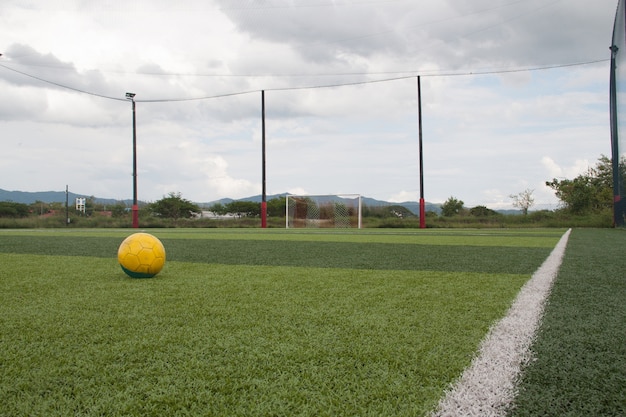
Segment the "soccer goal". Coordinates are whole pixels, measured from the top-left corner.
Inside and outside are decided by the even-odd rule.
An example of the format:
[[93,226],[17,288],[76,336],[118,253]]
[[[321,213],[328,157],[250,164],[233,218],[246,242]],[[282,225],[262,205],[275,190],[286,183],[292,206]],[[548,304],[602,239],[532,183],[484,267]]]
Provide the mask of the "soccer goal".
[[288,195],[286,198],[286,228],[361,228],[362,208],[361,195],[357,194],[344,194],[340,195]]

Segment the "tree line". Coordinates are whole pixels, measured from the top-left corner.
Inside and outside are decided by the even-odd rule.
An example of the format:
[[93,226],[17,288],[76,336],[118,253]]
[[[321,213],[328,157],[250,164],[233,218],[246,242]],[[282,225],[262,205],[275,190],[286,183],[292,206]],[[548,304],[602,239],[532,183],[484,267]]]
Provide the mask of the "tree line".
[[[613,173],[612,160],[606,156],[602,155],[594,167],[590,167],[587,171],[572,179],[553,179],[545,182],[546,186],[554,190],[556,196],[560,201],[560,208],[556,210],[566,214],[577,215],[585,215],[602,213],[611,211],[613,206]],[[481,205],[468,210],[464,206],[464,202],[454,197],[450,197],[442,206],[442,216],[449,217],[465,214],[477,216],[488,216],[497,213]],[[511,195],[513,207],[519,208],[523,215],[527,215],[530,208],[534,205],[533,190],[527,189],[519,193]],[[626,180],[626,159],[621,159],[619,166],[620,174],[622,181]]]
[[[613,205],[613,172],[611,159],[602,155],[595,166],[590,168],[585,172],[572,179],[549,179],[545,184],[553,190],[561,205],[557,212],[574,215],[585,215],[611,212]],[[203,210],[200,206],[182,197],[181,193],[172,192],[158,200],[140,208],[145,215],[174,220],[201,217]],[[62,203],[50,203],[36,202],[30,205],[12,202],[0,202],[0,218],[20,218],[67,210]],[[261,203],[248,201],[233,201],[228,203],[216,203],[205,209],[219,216],[229,215],[240,218],[250,218],[259,217],[261,213]],[[464,202],[456,197],[451,197],[441,205],[441,217],[452,218],[459,216],[487,217],[499,215],[498,213],[484,206],[478,206],[468,209],[464,207]],[[396,205],[377,207],[369,207],[364,204],[362,214],[364,218],[397,218],[404,219],[417,216],[404,207]],[[112,217],[123,217],[129,215],[129,209],[122,203],[106,207],[97,206],[94,196],[86,199],[86,211],[80,215],[90,216],[95,211],[107,209]],[[516,194],[510,195],[513,205],[520,210],[523,215],[527,215],[534,203],[533,190],[528,189]],[[285,217],[285,197],[273,198],[267,202],[267,212],[269,217]],[[619,166],[621,178],[626,182],[626,160],[621,160]],[[71,213],[77,215],[72,207]]]

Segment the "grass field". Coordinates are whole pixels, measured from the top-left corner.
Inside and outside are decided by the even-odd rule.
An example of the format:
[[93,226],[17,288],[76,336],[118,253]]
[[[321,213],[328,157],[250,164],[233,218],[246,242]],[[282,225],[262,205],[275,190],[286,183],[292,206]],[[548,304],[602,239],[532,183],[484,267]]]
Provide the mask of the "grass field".
[[436,405],[443,392],[468,364],[489,327],[505,313],[518,291],[547,256],[565,230],[320,231],[310,232],[275,230],[153,230],[167,248],[168,260],[162,273],[151,279],[132,279],[125,276],[115,259],[116,249],[129,230],[72,230],[0,231],[0,415],[126,415],[332,416],[341,415],[427,415]]

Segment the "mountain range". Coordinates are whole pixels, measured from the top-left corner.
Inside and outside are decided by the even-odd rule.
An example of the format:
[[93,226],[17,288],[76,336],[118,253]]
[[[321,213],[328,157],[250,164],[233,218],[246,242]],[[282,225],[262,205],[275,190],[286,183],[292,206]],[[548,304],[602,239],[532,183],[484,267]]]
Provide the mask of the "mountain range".
[[[66,197],[66,191],[43,191],[35,192],[11,191],[0,189],[0,201],[8,201],[26,204],[32,204],[39,201],[45,203],[60,202],[65,203],[66,198],[70,205],[74,204],[76,198],[81,197],[85,197],[87,195],[68,192]],[[362,197],[362,204],[371,207],[397,205],[403,206],[415,214],[419,214],[419,203],[415,201],[400,202],[402,203],[384,201],[366,197]],[[224,198],[222,199],[204,203],[196,202],[200,207],[208,207],[217,203],[226,204],[235,201],[241,201],[262,202],[262,195],[257,195],[239,199]],[[128,199],[124,200],[120,200],[94,197],[95,204],[112,205],[121,203],[129,206],[132,205],[132,200]],[[441,208],[439,204],[430,203],[426,202],[426,211],[440,212]],[[268,201],[275,198],[284,197],[289,193],[270,195],[266,197]]]
[[[32,204],[36,202],[50,203],[57,202],[65,203],[66,199],[68,200],[70,204],[74,204],[76,198],[81,197],[88,197],[84,194],[77,194],[69,191],[66,196],[66,191],[41,191],[35,192],[9,191],[0,189],[0,201],[7,201],[26,204]],[[112,205],[118,204],[120,202],[128,205],[132,205],[132,200],[121,200],[101,198],[94,197],[97,204]]]

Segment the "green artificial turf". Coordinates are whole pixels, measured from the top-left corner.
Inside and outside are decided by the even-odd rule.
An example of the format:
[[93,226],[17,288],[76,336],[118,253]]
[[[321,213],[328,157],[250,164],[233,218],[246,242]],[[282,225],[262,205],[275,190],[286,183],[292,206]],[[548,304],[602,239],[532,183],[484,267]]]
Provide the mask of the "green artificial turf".
[[[164,242],[169,260],[208,263],[282,266],[331,267],[362,269],[435,270],[467,272],[508,273],[532,273],[547,256],[560,237],[556,232],[531,235],[527,233],[509,235],[467,232],[441,236],[431,233],[424,234],[352,233],[285,233],[281,231],[250,233],[233,232],[229,234],[210,232],[206,234],[156,231],[155,235]],[[115,254],[123,236],[93,236],[86,234],[51,233],[0,234],[0,252],[107,257]],[[495,245],[492,240],[499,241],[503,245]]]
[[626,416],[626,230],[605,230],[577,229],[572,232],[562,266],[554,285],[537,339],[533,347],[534,361],[525,369],[516,405],[510,416]]
[[538,233],[533,244],[493,246],[484,235],[458,237],[474,244],[426,245],[422,236],[407,244],[407,234],[398,234],[399,244],[388,236],[352,235],[333,233],[312,239],[290,235],[278,240],[281,233],[235,233],[228,239],[194,233],[194,238],[184,239],[184,232],[158,232],[168,251],[168,260],[162,272],[154,278],[137,280],[127,277],[116,262],[115,250],[128,230],[100,235],[96,231],[80,233],[50,232],[0,233],[0,415],[66,416],[71,415],[141,416],[210,415],[248,416],[425,415],[433,409],[445,389],[469,363],[489,327],[505,313],[518,291],[551,250],[545,241],[556,243],[560,234]]

